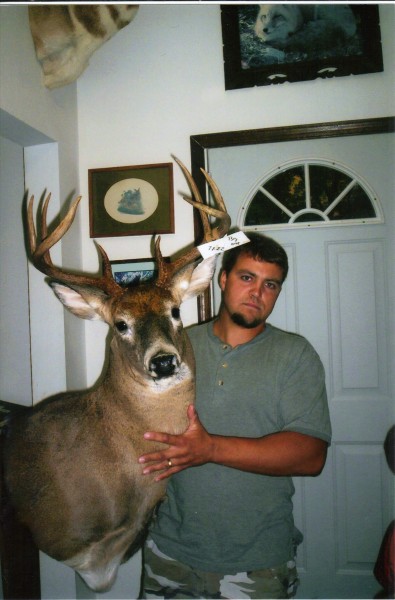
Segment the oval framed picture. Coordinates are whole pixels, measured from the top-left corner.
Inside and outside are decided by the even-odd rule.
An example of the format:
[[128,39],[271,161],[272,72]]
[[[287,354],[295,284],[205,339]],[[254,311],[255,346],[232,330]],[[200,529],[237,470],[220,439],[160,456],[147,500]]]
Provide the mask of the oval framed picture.
[[89,185],[90,237],[110,237],[126,235],[153,235],[163,233],[174,233],[173,171],[172,163],[161,164],[89,169],[88,173]]

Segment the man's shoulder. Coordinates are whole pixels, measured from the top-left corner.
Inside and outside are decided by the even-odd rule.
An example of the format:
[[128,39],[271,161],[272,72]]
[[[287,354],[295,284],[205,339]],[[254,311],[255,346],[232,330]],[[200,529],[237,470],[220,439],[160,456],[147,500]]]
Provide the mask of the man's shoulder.
[[193,341],[204,338],[208,335],[208,332],[212,325],[210,321],[205,323],[192,325],[186,328],[186,331],[191,341]]
[[206,335],[208,330],[212,328],[212,321],[206,321],[208,322],[193,324],[191,325],[186,328],[188,335]]
[[295,345],[297,346],[302,345],[309,344],[306,338],[302,335],[298,333],[284,330],[269,324],[266,324],[266,331],[268,335],[268,339],[270,338],[273,342],[289,344]]
[[305,352],[309,354],[317,354],[314,348],[307,338],[300,334],[295,332],[286,331],[268,324],[267,329],[267,340],[274,350],[275,348],[280,352],[290,352],[296,355],[299,355]]

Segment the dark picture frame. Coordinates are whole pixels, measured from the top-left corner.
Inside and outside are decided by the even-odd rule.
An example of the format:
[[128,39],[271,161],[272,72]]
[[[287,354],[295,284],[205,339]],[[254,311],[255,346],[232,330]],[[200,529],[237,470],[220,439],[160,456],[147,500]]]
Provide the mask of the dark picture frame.
[[[309,140],[313,143],[316,139],[329,138],[336,138],[346,136],[359,136],[382,133],[395,133],[395,116],[333,122],[328,122],[291,126],[220,132],[194,135],[190,137],[191,163],[192,175],[204,202],[209,203],[209,194],[206,181],[200,169],[209,170],[209,151],[213,149],[235,147],[249,145],[264,144],[263,151],[270,152],[270,145],[284,142],[304,140]],[[212,318],[212,310],[211,291],[210,286],[198,299],[198,322],[204,322]],[[195,240],[200,240],[202,236],[200,220],[195,211]]]
[[[126,286],[149,282],[156,277],[157,270],[157,266],[154,259],[152,258],[146,258],[123,260],[119,260],[111,261],[111,266],[114,279],[119,285]],[[165,262],[169,262],[169,257],[164,257]]]
[[89,189],[90,238],[102,237],[128,236],[141,235],[153,235],[165,233],[174,233],[173,167],[172,163],[155,164],[88,169]]
[[[287,10],[292,7],[305,10],[312,10],[316,7],[336,10],[340,7],[348,6],[354,16],[356,29],[354,35],[348,38],[347,34],[331,25],[327,29],[327,48],[322,31],[318,31],[318,19],[312,23],[306,20],[299,30],[289,37],[284,47],[280,42],[264,42],[253,32],[260,5],[251,4],[239,5],[221,5],[221,17],[223,44],[225,86],[226,90],[283,83],[370,73],[383,71],[383,63],[378,5],[341,5],[322,3],[309,5],[281,5]],[[326,27],[320,22],[320,28]],[[317,28],[316,40],[314,28]]]

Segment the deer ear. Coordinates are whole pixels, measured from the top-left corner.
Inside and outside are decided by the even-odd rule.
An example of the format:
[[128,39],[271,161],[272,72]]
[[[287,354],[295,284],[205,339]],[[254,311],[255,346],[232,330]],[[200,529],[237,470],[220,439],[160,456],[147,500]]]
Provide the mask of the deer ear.
[[103,317],[103,309],[108,296],[99,289],[78,287],[72,288],[56,282],[50,282],[51,287],[58,298],[67,309],[76,316],[88,320],[105,320]]
[[214,273],[216,264],[216,256],[211,256],[198,264],[194,269],[192,264],[182,270],[174,277],[172,288],[182,303],[202,293],[209,285]]

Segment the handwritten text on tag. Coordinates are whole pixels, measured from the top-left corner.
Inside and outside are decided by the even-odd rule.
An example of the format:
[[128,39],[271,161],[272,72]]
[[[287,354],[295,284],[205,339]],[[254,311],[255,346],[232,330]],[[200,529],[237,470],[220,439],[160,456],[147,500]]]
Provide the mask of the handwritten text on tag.
[[198,246],[198,249],[204,259],[208,258],[213,255],[222,253],[235,247],[246,243],[250,241],[244,233],[240,231],[240,232],[233,233],[225,236],[217,241],[211,242]]

